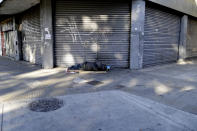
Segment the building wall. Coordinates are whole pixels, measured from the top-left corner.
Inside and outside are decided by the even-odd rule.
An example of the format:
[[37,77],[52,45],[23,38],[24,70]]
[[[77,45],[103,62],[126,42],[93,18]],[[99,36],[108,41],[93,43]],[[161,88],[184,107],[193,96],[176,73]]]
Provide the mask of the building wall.
[[[52,12],[52,5],[50,0],[41,0],[41,9],[39,4],[38,5],[26,11],[22,14],[20,15],[22,16],[21,21],[21,25],[19,29],[21,29],[23,35],[22,39],[23,43],[23,51],[24,59],[31,62],[44,65],[43,67],[53,67],[53,59],[54,61],[53,55],[54,49],[53,44],[55,45],[55,43],[53,43],[53,31],[52,19],[54,14]],[[145,4],[149,3],[154,4],[152,3],[157,3],[154,5],[160,5],[164,7],[169,7],[165,9],[169,11],[170,13],[171,12],[178,12],[180,13],[182,17],[185,13],[186,14],[190,16],[197,17],[197,4],[196,0],[132,0],[133,2],[130,1],[130,4],[134,3],[134,1],[139,1],[137,2],[136,3],[136,7],[144,7]],[[196,40],[196,36],[197,32],[196,25],[197,20],[193,19],[188,22],[187,48],[187,52],[193,52],[193,54],[197,51]],[[132,26],[133,30],[131,28],[131,34],[137,32],[139,28],[138,27],[143,27],[144,22],[141,21],[144,19],[145,12],[143,11],[142,10],[140,14],[139,8],[136,8],[136,10],[132,9],[131,11],[132,17],[131,21],[131,25],[135,23],[134,21],[137,21],[136,26]],[[132,49],[131,47],[129,53],[133,50],[137,51],[133,54],[133,58],[137,58],[134,56],[139,56],[140,52],[142,55],[143,53],[140,48],[143,46],[144,40],[143,42],[144,36],[144,32],[143,30],[139,32],[140,34],[140,40],[135,40],[129,37],[131,46],[134,42],[137,45]],[[48,39],[44,36],[47,36],[46,33],[48,28],[52,39]],[[42,61],[42,57],[41,46],[46,45],[43,48],[45,57]],[[40,20],[40,13],[40,9],[43,14],[41,14],[42,17],[43,15],[43,20]],[[139,24],[138,19],[140,22],[140,26],[137,24]],[[190,54],[189,54],[189,56],[195,56]],[[169,8],[173,9],[174,10],[169,10]],[[135,12],[133,14],[133,11],[137,11]],[[51,62],[49,63],[49,58]],[[46,65],[42,64],[45,63]],[[40,25],[41,23],[42,27]],[[134,38],[136,38],[135,35]],[[149,1],[151,2],[146,2]],[[139,15],[134,15],[137,14]],[[130,60],[131,62],[131,57]]]
[[181,12],[192,16],[197,17],[197,0],[146,0],[149,1],[165,6],[176,10]]
[[[168,10],[168,11],[173,13],[176,12],[176,13],[179,12],[178,14],[181,14],[182,17],[185,13],[186,14],[197,17],[196,11],[197,12],[196,4],[194,0],[167,0],[163,1],[165,0],[146,0],[148,1],[152,1],[149,3],[157,3],[156,5],[158,4],[164,7],[169,7],[165,9]],[[43,0],[40,2],[44,4],[42,5],[47,5],[46,2],[41,2],[46,0]],[[49,9],[48,6],[42,6],[48,10]],[[138,50],[139,46],[134,47],[137,48],[132,50]],[[131,39],[131,43],[134,43],[133,40],[134,39]],[[139,55],[139,52],[136,52],[136,55]],[[174,9],[169,11],[170,10],[167,9],[169,8]],[[141,32],[143,36],[143,34],[145,32]],[[140,19],[141,17],[142,13],[141,15],[140,13]],[[54,50],[56,48],[53,48],[53,52]],[[142,0],[137,0],[140,1],[144,1]],[[51,14],[50,14],[51,16],[53,15]],[[47,25],[46,28],[48,28]],[[47,51],[46,51],[44,52],[49,52]],[[49,51],[50,53],[52,52],[50,51]],[[47,16],[49,15],[48,13]],[[132,20],[131,23],[133,22]],[[141,42],[140,45],[142,44]],[[43,10],[42,8],[41,10]],[[137,9],[136,11],[138,11]],[[131,53],[131,50],[130,51]]]

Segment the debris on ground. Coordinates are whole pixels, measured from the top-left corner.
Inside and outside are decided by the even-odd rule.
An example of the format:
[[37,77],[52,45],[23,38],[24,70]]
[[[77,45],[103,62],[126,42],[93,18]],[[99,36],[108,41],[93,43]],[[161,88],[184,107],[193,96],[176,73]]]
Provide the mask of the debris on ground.
[[87,83],[88,81],[84,79],[82,79],[78,77],[74,79],[73,82],[77,84]]

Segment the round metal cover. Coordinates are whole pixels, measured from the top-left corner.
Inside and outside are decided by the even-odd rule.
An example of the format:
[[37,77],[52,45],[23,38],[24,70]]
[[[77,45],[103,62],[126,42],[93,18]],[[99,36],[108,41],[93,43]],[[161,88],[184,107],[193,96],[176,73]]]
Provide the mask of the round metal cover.
[[40,112],[47,112],[56,110],[62,107],[63,105],[63,100],[61,100],[54,98],[50,98],[46,99],[43,99],[34,101],[29,104],[29,107],[31,111]]

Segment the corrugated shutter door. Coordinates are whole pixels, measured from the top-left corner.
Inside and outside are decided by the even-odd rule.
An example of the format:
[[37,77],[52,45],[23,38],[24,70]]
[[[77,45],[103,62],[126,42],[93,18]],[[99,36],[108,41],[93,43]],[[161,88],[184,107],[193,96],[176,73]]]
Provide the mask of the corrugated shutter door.
[[23,59],[27,61],[41,65],[42,61],[41,50],[41,37],[40,20],[40,5],[38,5],[34,7],[25,12],[22,17],[22,38],[22,43]]
[[77,63],[81,63],[85,61],[94,61],[97,59],[103,62],[103,63],[111,65],[115,67],[128,67],[129,53],[129,44],[130,16],[130,12],[129,3],[125,2],[105,1],[80,1],[56,0],[56,13],[55,36],[55,42],[56,40],[55,49],[56,65],[66,67]]
[[187,42],[187,46],[186,44],[187,50],[187,57],[197,57],[197,19],[191,18],[189,17],[188,25],[188,29]]
[[5,41],[6,45],[5,43],[6,51],[6,56],[8,56],[14,58],[15,58],[15,54],[16,56],[15,51],[15,45],[14,47],[15,41],[15,32],[13,31],[6,31],[8,32],[4,32],[5,37]]
[[145,20],[145,25],[144,42],[144,46],[143,65],[145,67],[155,65],[157,65],[167,63],[174,62],[177,60],[178,56],[179,34],[180,36],[180,17],[176,15],[162,11],[161,10],[148,7],[146,7]]

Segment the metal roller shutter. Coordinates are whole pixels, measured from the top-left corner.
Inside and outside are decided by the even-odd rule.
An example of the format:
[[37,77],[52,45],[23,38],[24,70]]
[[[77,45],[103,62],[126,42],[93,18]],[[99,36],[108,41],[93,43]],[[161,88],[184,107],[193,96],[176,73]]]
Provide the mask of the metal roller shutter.
[[187,46],[186,50],[187,48],[187,57],[197,57],[197,19],[193,18],[190,18],[189,16],[188,27],[188,32],[187,39],[187,43],[186,48]]
[[12,57],[10,58],[15,58],[16,54],[15,53],[15,44],[14,46],[15,42],[15,32],[13,31],[6,31],[8,32],[4,32],[5,41],[6,55],[7,56]]
[[41,65],[42,60],[41,51],[41,37],[40,20],[40,5],[36,5],[38,6],[33,7],[27,11],[22,15],[22,21],[21,19],[22,27],[22,43],[23,59],[27,61]]
[[157,9],[150,7],[147,6],[146,9],[145,17],[145,21],[144,46],[143,65],[144,67],[156,65],[173,62],[177,61],[178,55],[179,36],[180,34],[180,17],[176,15]]
[[114,67],[128,67],[129,53],[129,42],[130,20],[130,8],[129,3],[125,2],[105,1],[80,1],[56,0],[56,5],[55,16],[56,20],[55,27],[55,40],[56,42],[55,47],[55,51],[56,65],[66,67],[78,63],[82,63],[85,61],[94,61],[97,59],[101,61],[106,64],[112,65]]

